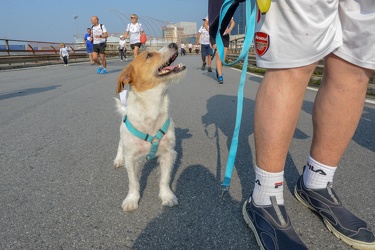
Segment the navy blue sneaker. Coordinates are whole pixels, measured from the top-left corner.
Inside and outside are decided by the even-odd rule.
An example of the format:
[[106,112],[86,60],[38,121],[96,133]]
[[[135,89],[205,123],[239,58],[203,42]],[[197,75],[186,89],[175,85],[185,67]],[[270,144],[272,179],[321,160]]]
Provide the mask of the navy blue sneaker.
[[303,173],[298,180],[294,192],[297,199],[304,205],[317,213],[322,219],[327,228],[337,237],[344,242],[356,249],[375,249],[375,238],[373,233],[368,228],[367,224],[343,206],[336,194],[332,188],[332,183],[329,183],[325,189],[308,189],[303,182]]
[[262,250],[277,250],[293,250],[291,249],[299,250],[308,249],[294,230],[290,220],[283,205],[278,205],[276,201],[276,197],[272,196],[271,199],[272,204],[267,206],[258,206],[252,201],[245,201],[243,208],[243,215],[246,222],[255,235],[258,244]]

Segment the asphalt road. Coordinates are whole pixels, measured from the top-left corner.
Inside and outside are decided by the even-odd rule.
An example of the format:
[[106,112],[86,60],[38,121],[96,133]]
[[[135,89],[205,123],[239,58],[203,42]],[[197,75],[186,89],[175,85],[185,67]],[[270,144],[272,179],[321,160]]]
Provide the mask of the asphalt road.
[[[178,154],[172,177],[172,187],[179,200],[179,206],[171,208],[162,207],[158,195],[158,169],[154,161],[145,164],[140,180],[142,197],[137,211],[126,214],[121,210],[121,204],[127,193],[128,187],[127,174],[125,168],[115,169],[113,165],[118,143],[121,118],[115,111],[115,87],[117,76],[126,63],[111,59],[108,64],[109,75],[96,75],[96,67],[84,63],[71,64],[70,68],[60,65],[5,71],[0,71],[0,160],[1,168],[0,181],[1,193],[0,212],[0,249],[258,249],[254,236],[243,221],[241,210],[243,201],[248,197],[253,187],[254,171],[253,113],[255,96],[261,78],[249,73],[245,93],[243,120],[238,153],[230,193],[224,204],[220,204],[218,196],[234,125],[239,72],[229,68],[224,69],[225,84],[221,85],[216,84],[215,74],[200,70],[200,56],[187,55],[176,60],[187,65],[187,76],[181,82],[170,87],[170,113],[176,125],[176,150]],[[334,185],[344,204],[365,220],[375,230],[374,162],[375,158],[375,105],[366,104],[359,127],[341,162],[341,167],[336,173]],[[315,91],[307,90],[297,128],[287,157],[285,199],[287,210],[298,233],[310,249],[350,249],[327,230],[320,219],[297,201],[292,195],[292,191],[308,155],[312,132],[311,115]]]

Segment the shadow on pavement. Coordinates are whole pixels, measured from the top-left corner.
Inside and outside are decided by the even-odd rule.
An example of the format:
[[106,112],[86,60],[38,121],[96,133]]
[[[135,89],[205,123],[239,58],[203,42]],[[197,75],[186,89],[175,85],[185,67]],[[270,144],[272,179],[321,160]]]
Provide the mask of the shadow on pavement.
[[[183,140],[186,139],[191,138],[192,136],[189,131],[189,129],[175,128],[175,132],[176,140],[175,150],[177,153],[176,159],[174,165],[171,175],[171,179],[170,184],[172,183],[179,168],[181,164],[181,160],[183,156],[182,143]],[[151,161],[146,163],[142,170],[142,171],[140,179],[140,190],[141,198],[142,200],[143,193],[147,185],[147,180],[151,172],[154,168],[159,167],[155,158]]]
[[30,88],[18,90],[10,93],[2,94],[0,96],[0,100],[13,98],[18,97],[26,96],[34,94],[36,94],[48,91],[53,90],[61,86],[62,85],[54,85],[52,86],[36,88]]
[[253,235],[249,233],[248,229],[242,218],[241,211],[242,204],[234,201],[228,198],[224,205],[220,204],[218,197],[217,181],[213,174],[209,172],[206,168],[200,165],[193,165],[186,168],[179,178],[175,192],[180,202],[179,206],[171,208],[164,208],[162,214],[149,223],[136,240],[132,249],[239,249],[245,246],[248,249],[259,249]]
[[[354,135],[352,139],[354,141],[358,144],[370,150],[370,151],[375,152],[375,127],[371,125],[375,120],[375,110],[374,108],[370,108],[365,106],[363,110],[361,118],[358,126]],[[302,110],[312,115],[313,106],[313,102],[305,101],[303,103]],[[339,127],[341,125],[338,125],[338,129]]]

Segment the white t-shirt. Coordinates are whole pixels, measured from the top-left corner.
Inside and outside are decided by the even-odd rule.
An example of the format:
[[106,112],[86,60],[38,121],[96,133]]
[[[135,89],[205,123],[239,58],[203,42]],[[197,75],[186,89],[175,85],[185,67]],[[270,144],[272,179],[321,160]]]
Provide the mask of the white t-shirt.
[[120,40],[119,43],[119,48],[122,49],[125,47],[126,43],[126,41],[124,40]]
[[201,33],[200,38],[200,43],[203,44],[210,44],[210,38],[208,30],[206,30],[202,25],[198,31],[198,33]]
[[129,36],[130,44],[140,43],[140,37],[142,33],[143,29],[141,24],[140,23],[136,23],[136,24],[131,23],[127,25],[127,26],[126,32],[129,32]]
[[185,49],[185,44],[183,43],[179,46],[181,46],[181,49]]
[[255,48],[257,57],[256,60],[258,66],[265,68],[288,68],[305,66],[316,62],[332,52],[341,58],[349,62],[364,68],[375,69],[375,0],[352,0],[338,1],[312,1],[319,4],[318,8],[311,8],[312,4],[311,1],[274,1],[266,15],[261,15],[259,21],[256,25],[256,33],[254,37]]
[[188,45],[188,48],[192,48],[193,46],[190,42]]
[[63,47],[65,48],[60,48],[60,54],[63,58],[65,56],[69,57],[69,53],[68,52],[70,49],[67,47]]
[[92,28],[93,40],[93,44],[98,44],[106,42],[106,38],[97,38],[94,36],[99,36],[105,34],[103,33],[107,32],[105,25],[101,24],[103,25],[98,24],[97,26],[93,26]]

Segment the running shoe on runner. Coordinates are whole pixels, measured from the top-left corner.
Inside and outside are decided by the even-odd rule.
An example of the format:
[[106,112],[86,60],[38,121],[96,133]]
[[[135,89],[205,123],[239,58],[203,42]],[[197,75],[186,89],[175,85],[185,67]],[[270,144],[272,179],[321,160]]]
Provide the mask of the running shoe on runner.
[[221,77],[218,77],[218,82],[219,84],[223,84],[223,76],[219,76]]
[[201,70],[205,70],[206,62],[203,62],[201,69]]

